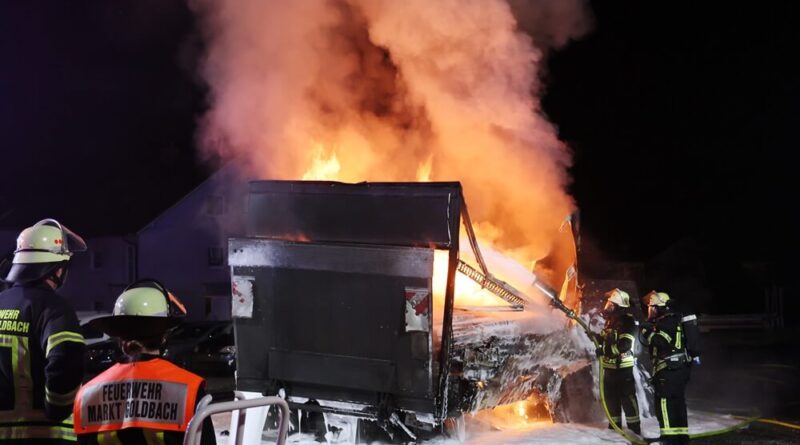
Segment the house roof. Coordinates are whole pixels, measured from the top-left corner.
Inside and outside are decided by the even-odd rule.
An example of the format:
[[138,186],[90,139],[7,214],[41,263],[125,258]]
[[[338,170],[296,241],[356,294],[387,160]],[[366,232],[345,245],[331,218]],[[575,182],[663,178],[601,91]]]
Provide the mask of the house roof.
[[187,201],[195,196],[203,193],[214,185],[222,182],[229,177],[238,177],[240,170],[235,160],[227,163],[212,174],[204,181],[195,187],[181,198],[175,202],[137,230],[137,234],[140,234],[155,226],[160,222],[167,218]]

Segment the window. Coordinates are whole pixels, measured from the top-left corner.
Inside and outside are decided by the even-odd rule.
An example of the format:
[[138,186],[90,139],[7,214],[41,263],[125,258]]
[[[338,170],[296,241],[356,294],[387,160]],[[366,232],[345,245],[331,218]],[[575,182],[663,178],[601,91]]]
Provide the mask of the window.
[[221,215],[225,213],[225,201],[224,196],[220,195],[212,195],[206,203],[206,212],[210,215]]
[[222,266],[224,263],[224,252],[222,248],[218,247],[209,247],[208,250],[208,266]]

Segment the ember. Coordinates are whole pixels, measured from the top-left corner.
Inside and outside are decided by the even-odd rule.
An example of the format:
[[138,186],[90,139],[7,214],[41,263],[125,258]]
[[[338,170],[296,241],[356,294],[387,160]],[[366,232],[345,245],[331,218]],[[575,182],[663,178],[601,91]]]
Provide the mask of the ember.
[[548,411],[543,403],[537,400],[524,400],[481,412],[476,415],[477,419],[485,421],[495,428],[503,430],[510,429],[529,428],[544,423],[550,423],[551,419]]

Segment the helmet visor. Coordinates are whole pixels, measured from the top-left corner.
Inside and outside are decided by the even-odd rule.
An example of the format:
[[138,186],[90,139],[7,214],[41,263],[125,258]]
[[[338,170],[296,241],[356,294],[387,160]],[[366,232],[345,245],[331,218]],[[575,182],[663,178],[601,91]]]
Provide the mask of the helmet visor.
[[657,317],[659,312],[659,306],[655,305],[649,305],[648,308],[648,319],[653,319]]
[[62,225],[61,228],[64,235],[65,245],[66,250],[71,253],[78,252],[83,252],[87,250],[87,245],[83,238],[78,235],[66,227]]
[[183,304],[175,295],[168,291],[166,291],[167,297],[170,317],[182,317],[186,316],[187,312],[186,308]]
[[54,219],[48,218],[38,222],[30,229],[34,229],[39,226],[48,226],[57,229],[60,233],[60,240],[56,238],[56,242],[43,248],[37,248],[31,249],[26,247],[22,249],[18,248],[16,252],[23,252],[27,250],[49,252],[56,255],[70,255],[75,252],[82,252],[87,250],[87,246],[84,239]]

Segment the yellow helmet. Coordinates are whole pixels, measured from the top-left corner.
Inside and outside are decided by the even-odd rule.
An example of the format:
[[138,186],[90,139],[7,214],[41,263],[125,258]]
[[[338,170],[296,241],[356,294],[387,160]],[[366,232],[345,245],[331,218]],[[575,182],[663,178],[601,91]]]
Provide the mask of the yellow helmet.
[[644,298],[648,306],[658,306],[662,307],[666,305],[670,298],[668,294],[664,292],[657,292],[654,290],[647,294]]
[[167,330],[178,325],[185,316],[187,312],[185,307],[179,299],[156,280],[150,279],[143,279],[129,285],[116,300],[113,310],[112,315],[95,319],[89,322],[95,328],[113,337],[119,337],[125,340],[162,336]]
[[604,294],[607,298],[607,302],[613,303],[620,307],[626,308],[630,307],[630,297],[628,293],[618,288],[615,288],[610,291]]

